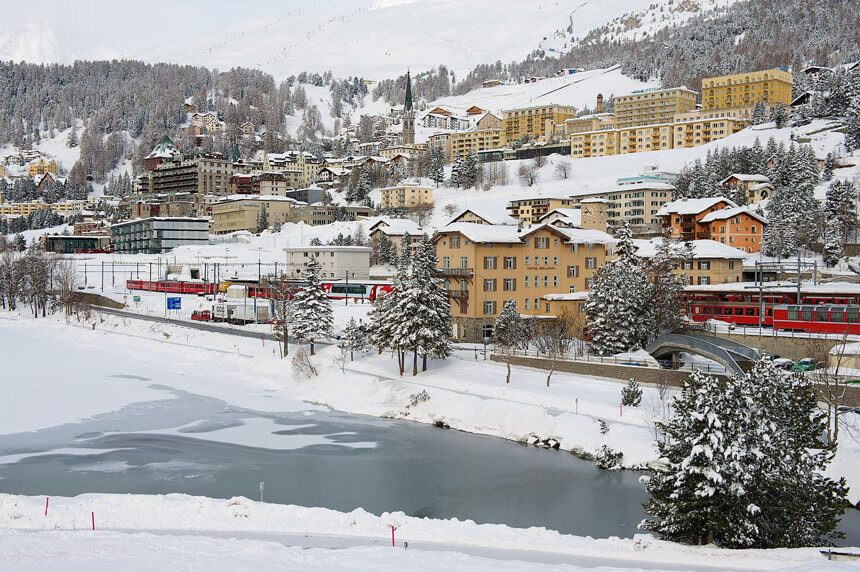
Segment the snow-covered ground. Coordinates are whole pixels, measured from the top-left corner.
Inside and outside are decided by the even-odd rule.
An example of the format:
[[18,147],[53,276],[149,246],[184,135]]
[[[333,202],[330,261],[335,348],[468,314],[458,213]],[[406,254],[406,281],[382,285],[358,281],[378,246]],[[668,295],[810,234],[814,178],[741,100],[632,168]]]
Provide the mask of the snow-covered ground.
[[[510,385],[504,385],[504,365],[484,360],[480,352],[461,350],[451,360],[430,362],[430,370],[416,377],[400,376],[392,356],[369,354],[339,368],[336,347],[322,348],[317,358],[320,376],[309,380],[294,377],[287,360],[278,359],[274,343],[192,330],[176,325],[156,324],[95,313],[93,325],[58,316],[33,320],[24,314],[3,313],[0,320],[0,348],[13,336],[35,336],[41,341],[4,364],[4,397],[0,404],[0,434],[36,431],[114,411],[132,403],[156,400],[166,390],[120,372],[132,372],[143,379],[169,379],[170,387],[259,411],[298,411],[320,406],[382,417],[403,418],[425,423],[442,422],[454,428],[523,442],[533,437],[557,439],[563,448],[594,452],[604,444],[624,452],[625,465],[638,465],[654,460],[651,423],[661,405],[655,389],[646,387],[642,407],[619,409],[621,381],[555,373],[547,389],[545,372],[515,367]],[[577,570],[579,566],[603,565],[625,569],[654,568],[770,569],[827,566],[814,549],[756,552],[683,547],[641,536],[630,539],[592,540],[535,528],[523,530],[503,526],[412,518],[399,513],[372,515],[359,509],[345,515],[331,510],[260,504],[240,497],[229,501],[179,496],[85,495],[71,499],[51,498],[48,517],[44,515],[44,497],[0,496],[0,563],[4,570],[138,570],[142,557],[156,566],[221,569],[265,569],[273,563],[296,570],[321,570],[345,567],[381,570],[426,568],[462,570],[529,569]],[[278,447],[275,425],[256,421],[215,433],[212,438],[264,447]],[[858,501],[858,443],[844,437],[834,469],[850,478],[852,501]],[[367,304],[335,305],[337,324],[367,311]],[[426,390],[431,398],[408,408],[410,395]],[[397,551],[386,548],[392,523],[396,527]],[[47,351],[54,359],[34,369]],[[0,458],[0,463],[18,462],[20,455]],[[605,420],[610,430],[602,435],[598,419]],[[90,531],[94,512],[97,531]]]

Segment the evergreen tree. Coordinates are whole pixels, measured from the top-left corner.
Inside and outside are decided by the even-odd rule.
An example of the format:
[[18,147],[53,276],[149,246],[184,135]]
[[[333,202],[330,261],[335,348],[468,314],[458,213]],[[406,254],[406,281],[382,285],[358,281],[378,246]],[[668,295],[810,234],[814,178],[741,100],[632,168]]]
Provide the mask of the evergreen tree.
[[282,224],[280,218],[280,216],[277,212],[273,218],[273,219],[271,227],[271,231],[274,233],[280,232],[282,227]]
[[618,231],[619,243],[617,251],[619,258],[613,262],[607,262],[598,269],[592,290],[585,307],[587,319],[591,327],[593,350],[599,354],[614,354],[643,347],[656,332],[656,323],[654,301],[655,291],[646,274],[639,266],[629,226],[627,219]]
[[692,259],[694,254],[692,245],[688,243],[684,244],[667,234],[663,236],[656,249],[655,254],[648,263],[648,272],[652,279],[654,286],[655,323],[659,332],[672,332],[682,327],[685,314],[681,299],[681,295],[688,282],[686,276],[676,273],[682,261]]
[[496,347],[500,349],[505,358],[507,369],[506,384],[510,382],[510,362],[514,350],[525,347],[528,342],[528,326],[518,311],[515,300],[511,299],[506,301],[494,324],[493,336]]
[[440,183],[444,181],[445,175],[445,154],[443,149],[438,146],[434,146],[431,150],[430,155],[429,178],[435,182],[437,187]]
[[770,112],[769,120],[775,123],[777,128],[782,128],[788,120],[789,118],[788,108],[784,102],[780,102],[779,104],[771,107]]
[[27,249],[27,245],[26,240],[22,234],[16,234],[13,243],[14,250],[19,252],[23,252]]
[[821,176],[821,181],[825,182],[829,181],[833,178],[834,162],[832,153],[828,153],[826,156]]
[[406,347],[406,340],[396,334],[405,326],[400,323],[409,319],[398,311],[399,298],[406,288],[408,265],[401,260],[398,267],[390,292],[377,298],[373,303],[373,307],[368,315],[370,326],[369,341],[377,348],[380,354],[385,348],[396,352],[399,370],[402,376],[405,366],[404,362]]
[[751,117],[751,123],[754,125],[759,125],[765,123],[767,120],[767,112],[766,107],[764,103],[759,100],[755,105]]
[[845,146],[850,151],[860,148],[860,96],[853,98],[847,110],[844,128],[845,138]]
[[322,287],[321,274],[321,264],[316,258],[312,258],[306,265],[303,280],[304,284],[295,294],[292,306],[292,318],[293,334],[296,339],[309,342],[311,355],[314,355],[314,341],[321,338],[330,336],[333,323],[333,314],[330,300]]
[[355,320],[352,316],[344,329],[341,337],[338,343],[338,347],[350,353],[350,359],[354,361],[354,351],[363,351],[367,346],[367,337],[364,331]]
[[465,160],[458,154],[455,158],[452,167],[450,182],[451,185],[457,187],[466,186],[466,178],[464,170],[465,168]]
[[843,479],[836,483],[822,475],[834,452],[825,449],[819,440],[824,428],[823,415],[818,411],[811,381],[801,376],[787,376],[764,360],[744,376],[721,382],[696,370],[685,383],[679,396],[673,400],[674,418],[657,426],[667,437],[656,444],[667,464],[669,469],[655,473],[646,486],[651,498],[644,506],[650,517],[643,522],[643,528],[659,533],[666,539],[693,544],[710,543],[733,548],[756,547],[761,548],[824,545],[841,534],[835,531],[848,492]]
[[259,213],[257,217],[255,233],[260,234],[269,227],[269,219],[267,209],[265,204],[262,204]]

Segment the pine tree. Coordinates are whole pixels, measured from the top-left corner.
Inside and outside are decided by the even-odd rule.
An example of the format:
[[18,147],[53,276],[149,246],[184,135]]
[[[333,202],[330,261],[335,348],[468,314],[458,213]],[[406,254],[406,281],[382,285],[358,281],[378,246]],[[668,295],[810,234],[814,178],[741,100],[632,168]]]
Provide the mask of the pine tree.
[[654,287],[639,264],[635,252],[628,219],[618,231],[619,243],[617,250],[619,257],[615,262],[607,262],[598,269],[592,290],[585,307],[587,319],[592,330],[592,347],[597,354],[614,354],[642,347],[656,332],[656,323],[654,301]]
[[664,235],[657,247],[654,255],[648,263],[648,272],[652,279],[654,286],[655,322],[659,332],[672,332],[682,327],[685,314],[681,299],[681,295],[687,283],[687,277],[674,272],[679,268],[682,261],[692,259],[694,253],[691,243],[683,244],[676,239],[671,239],[670,235]]
[[262,204],[259,213],[257,217],[255,233],[260,234],[269,227],[269,219],[267,209],[265,204]]
[[455,187],[465,186],[466,180],[464,172],[465,166],[463,157],[462,159],[459,154],[455,158],[452,167],[450,182]]
[[834,162],[832,153],[828,153],[826,156],[821,176],[821,181],[825,182],[829,181],[833,178]]
[[445,175],[445,154],[443,149],[438,146],[434,146],[431,150],[430,155],[429,178],[435,182],[437,187],[440,183],[444,181]]
[[27,245],[26,240],[22,234],[17,234],[14,239],[13,244],[14,250],[19,252],[23,252],[27,249]]
[[354,351],[363,351],[367,346],[367,337],[364,331],[355,320],[352,316],[344,329],[341,337],[337,345],[345,351],[349,351],[351,360],[354,360]]
[[276,213],[273,218],[272,224],[271,227],[271,231],[274,233],[280,232],[282,227],[282,224],[280,218],[280,214]]
[[759,125],[765,123],[767,120],[767,112],[765,104],[760,101],[755,104],[751,117],[751,123],[754,125]]
[[333,316],[331,302],[322,286],[321,275],[321,264],[316,258],[312,258],[306,265],[303,280],[304,284],[295,294],[292,306],[292,316],[293,334],[296,339],[309,342],[311,355],[314,355],[314,341],[331,335]]
[[506,385],[510,382],[511,369],[510,364],[514,350],[525,347],[528,342],[528,326],[520,314],[514,300],[510,299],[506,301],[494,324],[493,336],[496,347],[500,349],[505,358],[507,368]]
[[848,491],[843,480],[835,482],[822,475],[834,452],[825,449],[819,440],[824,428],[823,415],[818,411],[811,381],[801,376],[787,376],[765,361],[759,361],[747,375],[724,382],[695,371],[685,383],[680,395],[673,400],[674,418],[657,426],[667,437],[656,445],[669,466],[652,477],[646,486],[651,498],[644,506],[650,517],[643,522],[643,528],[659,533],[666,539],[688,543],[711,543],[730,548],[756,547],[761,548],[823,545],[840,535],[835,530]]
[[397,334],[404,326],[401,322],[408,320],[408,316],[404,316],[398,310],[399,299],[406,287],[407,275],[409,268],[407,264],[400,261],[390,292],[377,298],[373,303],[373,307],[368,315],[370,326],[369,341],[378,349],[379,353],[386,349],[396,352],[399,370],[402,376],[404,365],[406,346],[406,340]]
[[850,151],[860,148],[860,97],[854,97],[851,102],[847,110],[844,129],[845,137],[845,146]]

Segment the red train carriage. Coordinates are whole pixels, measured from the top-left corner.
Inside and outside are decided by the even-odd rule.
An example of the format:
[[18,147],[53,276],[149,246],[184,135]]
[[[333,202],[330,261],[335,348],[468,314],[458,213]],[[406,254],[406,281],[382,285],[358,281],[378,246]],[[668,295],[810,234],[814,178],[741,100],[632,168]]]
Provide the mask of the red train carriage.
[[821,304],[817,305],[780,305],[773,308],[773,327],[777,330],[799,331],[815,333],[852,334],[860,334],[860,306],[852,305],[832,305]]
[[127,280],[127,289],[132,290],[137,290],[185,294],[214,294],[216,289],[215,283],[207,282],[160,281]]

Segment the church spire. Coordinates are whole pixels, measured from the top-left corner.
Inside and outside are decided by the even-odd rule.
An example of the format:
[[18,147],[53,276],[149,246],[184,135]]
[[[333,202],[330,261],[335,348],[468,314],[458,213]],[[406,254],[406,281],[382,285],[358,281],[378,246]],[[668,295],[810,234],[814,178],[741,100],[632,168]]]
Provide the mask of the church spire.
[[405,99],[404,110],[409,111],[413,109],[412,93],[411,84],[411,79],[409,70],[407,71],[406,90]]

